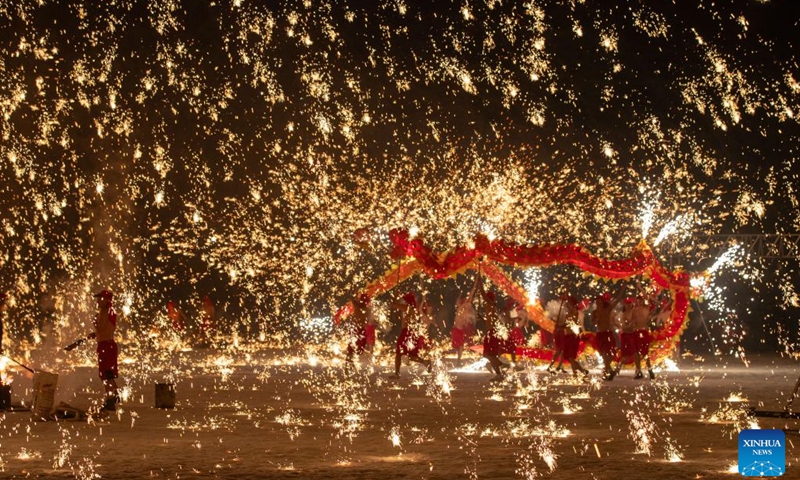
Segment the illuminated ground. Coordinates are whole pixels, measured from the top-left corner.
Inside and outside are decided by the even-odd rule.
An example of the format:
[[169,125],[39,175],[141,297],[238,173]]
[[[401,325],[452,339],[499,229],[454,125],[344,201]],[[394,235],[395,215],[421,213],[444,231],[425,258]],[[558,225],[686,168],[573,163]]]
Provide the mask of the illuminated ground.
[[[736,429],[748,427],[742,409],[746,402],[733,400],[732,393],[770,409],[781,408],[799,373],[795,359],[755,358],[748,369],[739,361],[683,360],[679,371],[661,372],[656,382],[633,380],[629,370],[611,384],[595,379],[588,385],[562,377],[550,378],[538,368],[521,373],[514,382],[496,388],[489,383],[490,374],[484,370],[419,376],[405,366],[401,380],[388,379],[389,367],[366,368],[348,378],[338,364],[332,367],[300,355],[281,358],[268,350],[242,354],[196,351],[174,355],[174,363],[186,376],[177,382],[177,407],[173,411],[153,409],[156,375],[129,381],[128,399],[111,420],[98,422],[32,422],[28,413],[0,413],[0,464],[4,478],[539,478],[739,478],[728,470],[737,463]],[[85,409],[101,389],[90,366],[61,373],[57,400]],[[788,474],[800,463],[799,436],[788,433],[787,454]],[[19,372],[14,377],[14,404],[22,401],[31,382]],[[798,428],[799,424],[769,419],[760,421],[761,428]],[[133,373],[139,365],[125,366]]]

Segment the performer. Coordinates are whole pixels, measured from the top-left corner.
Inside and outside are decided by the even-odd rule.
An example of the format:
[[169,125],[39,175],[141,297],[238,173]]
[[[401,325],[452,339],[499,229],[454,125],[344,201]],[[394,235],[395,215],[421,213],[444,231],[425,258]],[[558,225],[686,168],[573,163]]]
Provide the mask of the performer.
[[[350,339],[348,343],[346,362],[346,368],[351,367],[354,361],[353,359],[354,355],[361,355],[367,350],[371,351],[369,339],[368,324],[368,314],[370,299],[366,294],[362,294],[352,300],[354,309],[353,313],[350,317],[348,326]],[[374,343],[374,323],[372,326],[372,343]]]
[[510,354],[511,360],[511,364],[506,368],[513,368],[518,371],[524,368],[518,364],[516,353],[517,346],[524,345],[525,341],[524,337],[523,326],[520,321],[520,317],[517,311],[517,304],[513,299],[509,298],[504,309],[502,318],[505,324],[502,332],[500,332],[500,337],[504,339],[503,347],[504,353]]
[[185,329],[185,325],[186,321],[185,316],[181,310],[175,306],[174,301],[169,301],[167,304],[167,316],[171,321],[173,330],[179,334],[183,333]]
[[495,382],[504,380],[504,375],[501,370],[502,363],[499,357],[504,351],[504,346],[505,340],[498,335],[499,320],[497,312],[496,299],[494,292],[490,291],[484,291],[482,284],[479,288],[483,298],[485,316],[484,319],[487,329],[483,338],[483,356],[487,359],[492,370],[496,376],[490,380]]
[[465,345],[469,343],[474,333],[476,318],[476,314],[473,305],[474,294],[478,285],[478,280],[477,280],[466,297],[459,296],[456,302],[456,309],[453,327],[451,330],[451,341],[452,347],[457,351],[457,367],[461,366],[462,353]]
[[433,312],[433,307],[428,299],[427,294],[423,294],[422,299],[419,305],[419,317],[423,327],[425,337],[429,339],[433,337],[433,328],[435,325],[435,320]]
[[642,358],[644,359],[651,380],[656,377],[652,369],[649,356],[650,334],[648,324],[651,312],[653,309],[651,299],[647,297],[642,293],[635,299],[631,313],[631,321],[633,326],[635,347],[634,355],[636,372],[634,378],[639,379],[643,378],[641,367]]
[[119,400],[116,379],[118,375],[118,346],[114,339],[117,317],[113,305],[113,294],[108,290],[102,290],[93,296],[96,300],[98,310],[93,321],[95,330],[85,337],[78,340],[64,348],[69,352],[89,339],[97,339],[97,352],[99,376],[103,383],[106,395],[102,409],[114,411]]
[[396,306],[402,310],[402,329],[397,341],[395,359],[395,370],[394,377],[399,377],[402,357],[406,356],[412,361],[426,365],[428,373],[432,368],[432,362],[428,359],[424,359],[419,356],[420,351],[426,348],[425,338],[423,333],[424,327],[420,320],[417,305],[416,295],[412,292],[407,292],[396,305]]
[[635,361],[636,347],[635,328],[632,318],[632,314],[635,298],[628,297],[624,300],[621,318],[620,351],[620,357],[615,369],[615,375],[618,375],[623,365],[630,362]]
[[584,309],[575,297],[567,294],[564,303],[564,308],[566,320],[564,330],[563,351],[562,353],[563,359],[569,362],[572,370],[573,376],[577,376],[578,372],[582,372],[584,381],[588,381],[589,371],[578,362],[577,357],[580,341],[579,333],[581,329]]
[[[564,359],[563,353],[567,326],[567,317],[565,307],[566,296],[562,296],[559,300],[559,306],[555,321],[555,325],[553,335],[553,341],[555,346],[555,350],[550,364],[548,365],[547,370],[551,375],[556,375],[557,372],[566,373],[562,366]],[[557,366],[554,370],[553,367],[556,361],[559,361]]]
[[510,317],[514,325],[510,333],[511,339],[515,346],[526,345],[525,330],[528,326],[529,320],[527,313],[522,305],[516,305],[510,312]]
[[604,370],[603,378],[610,381],[615,377],[616,372],[612,367],[612,362],[619,350],[614,333],[614,329],[615,325],[613,319],[612,314],[622,297],[622,288],[614,297],[608,292],[604,293],[595,299],[596,307],[592,314],[593,321],[597,329],[596,340],[597,351],[602,355]]

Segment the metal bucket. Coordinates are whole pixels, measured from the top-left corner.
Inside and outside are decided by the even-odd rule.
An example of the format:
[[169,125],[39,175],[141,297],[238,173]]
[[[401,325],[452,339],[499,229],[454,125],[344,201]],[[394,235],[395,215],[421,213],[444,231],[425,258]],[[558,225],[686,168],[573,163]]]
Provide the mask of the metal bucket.
[[174,386],[172,383],[157,383],[155,386],[155,408],[170,409],[175,408],[176,396]]

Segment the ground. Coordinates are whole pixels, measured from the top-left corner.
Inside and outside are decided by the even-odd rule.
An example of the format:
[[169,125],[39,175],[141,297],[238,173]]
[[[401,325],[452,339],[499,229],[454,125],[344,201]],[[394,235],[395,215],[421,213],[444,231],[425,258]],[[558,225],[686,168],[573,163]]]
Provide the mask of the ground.
[[[224,350],[198,349],[165,355],[140,351],[121,367],[125,401],[107,418],[91,418],[87,421],[35,421],[29,412],[0,412],[0,477],[5,478],[396,478],[559,478],[577,479],[736,478],[738,429],[753,427],[744,412],[748,405],[775,410],[783,409],[800,372],[797,360],[775,356],[752,357],[748,366],[736,358],[685,358],[669,371],[661,368],[655,381],[634,379],[629,369],[611,383],[602,381],[596,365],[587,384],[568,375],[549,376],[540,365],[530,365],[501,384],[490,383],[491,373],[477,366],[455,371],[452,358],[440,358],[431,376],[415,365],[403,367],[400,379],[391,379],[390,355],[383,355],[372,365],[363,358],[355,371],[347,372],[339,361],[307,351],[242,347]],[[95,369],[87,362],[79,367],[55,362],[50,370],[60,375],[56,400],[86,410],[103,395]],[[177,402],[174,409],[154,409],[155,382],[174,381]],[[800,435],[787,431],[787,479],[800,472]],[[32,378],[14,370],[12,404],[31,403]],[[758,418],[759,427],[797,429],[800,421]]]

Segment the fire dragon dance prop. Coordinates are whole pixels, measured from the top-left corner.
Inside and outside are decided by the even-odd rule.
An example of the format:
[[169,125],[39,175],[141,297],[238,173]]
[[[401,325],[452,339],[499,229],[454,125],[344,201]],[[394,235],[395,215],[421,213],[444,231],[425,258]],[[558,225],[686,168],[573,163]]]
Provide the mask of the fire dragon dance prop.
[[[443,279],[475,270],[495,284],[502,292],[524,307],[530,319],[543,330],[552,333],[555,325],[547,316],[538,300],[528,298],[525,289],[508,276],[499,264],[518,268],[541,267],[563,264],[571,264],[588,273],[607,280],[623,280],[642,275],[670,293],[672,304],[670,316],[663,326],[651,332],[650,359],[654,362],[660,362],[671,356],[687,326],[686,320],[690,309],[690,300],[695,293],[690,286],[690,275],[682,270],[669,271],[662,266],[644,240],[635,247],[628,258],[610,260],[597,257],[578,245],[564,244],[525,245],[500,239],[489,240],[486,236],[478,234],[470,246],[459,246],[447,252],[435,253],[418,237],[412,237],[407,230],[394,229],[388,233],[392,246],[391,257],[399,261],[389,271],[363,288],[359,293],[374,298],[393,289],[420,271],[433,279]],[[516,355],[538,360],[551,360],[553,353],[551,348],[519,346]],[[581,338],[579,354],[594,352],[595,332],[583,332]],[[348,302],[335,313],[334,320],[337,324],[353,312],[352,302]]]

